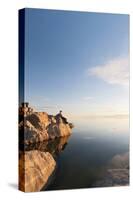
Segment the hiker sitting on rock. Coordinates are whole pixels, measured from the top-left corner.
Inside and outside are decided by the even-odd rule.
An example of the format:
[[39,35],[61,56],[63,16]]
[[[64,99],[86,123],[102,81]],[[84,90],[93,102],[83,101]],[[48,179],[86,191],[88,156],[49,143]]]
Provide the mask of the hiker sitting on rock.
[[68,118],[63,117],[61,109],[58,114],[56,116],[56,120],[59,121],[60,121],[61,118],[62,120],[62,122],[66,124],[68,124],[67,119]]

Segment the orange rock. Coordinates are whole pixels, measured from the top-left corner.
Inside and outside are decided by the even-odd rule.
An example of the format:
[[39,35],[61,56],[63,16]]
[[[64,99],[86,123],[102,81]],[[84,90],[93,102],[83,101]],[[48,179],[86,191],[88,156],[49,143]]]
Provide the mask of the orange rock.
[[20,119],[19,128],[20,142],[23,143],[29,144],[31,143],[42,142],[43,140],[54,139],[60,137],[68,136],[71,134],[72,130],[73,127],[71,123],[68,123],[66,118],[65,118],[59,114],[55,115],[57,116],[49,115],[45,112],[33,112],[23,117],[22,118],[22,122]]
[[56,163],[54,159],[50,153],[48,152],[42,152],[37,150],[33,150],[31,151],[27,151],[23,153],[20,153],[19,164],[19,189],[22,191],[27,192],[31,192],[40,191],[43,186],[47,183],[48,179],[54,170],[56,165]]

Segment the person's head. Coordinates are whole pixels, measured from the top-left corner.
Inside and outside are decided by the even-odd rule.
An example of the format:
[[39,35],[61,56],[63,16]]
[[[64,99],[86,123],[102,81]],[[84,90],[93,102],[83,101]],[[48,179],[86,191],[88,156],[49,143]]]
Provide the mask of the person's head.
[[62,110],[60,110],[60,114],[62,114]]

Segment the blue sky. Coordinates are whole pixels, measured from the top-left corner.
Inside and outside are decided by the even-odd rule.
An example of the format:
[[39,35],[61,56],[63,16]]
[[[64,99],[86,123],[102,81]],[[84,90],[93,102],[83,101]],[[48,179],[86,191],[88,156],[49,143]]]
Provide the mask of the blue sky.
[[26,18],[25,31],[26,35],[25,42],[25,96],[25,100],[30,102],[31,105],[38,109],[43,109],[51,113],[56,113],[61,108],[67,115],[76,116],[98,115],[123,114],[128,114],[129,90],[128,92],[129,68],[128,58],[129,54],[129,16],[120,14],[106,14],[81,12],[61,11],[37,9],[26,9]]

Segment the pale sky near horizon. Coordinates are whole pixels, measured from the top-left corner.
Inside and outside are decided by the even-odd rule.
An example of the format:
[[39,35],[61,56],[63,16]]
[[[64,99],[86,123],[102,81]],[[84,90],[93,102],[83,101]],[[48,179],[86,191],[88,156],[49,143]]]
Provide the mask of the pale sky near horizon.
[[26,18],[25,31],[26,35],[25,42],[25,73],[25,101],[27,101],[33,106],[38,109],[42,109],[50,113],[56,113],[61,109],[65,113],[72,116],[108,115],[127,115],[129,111],[129,27],[129,16],[124,14],[112,14],[98,13],[63,11],[36,9],[26,9]]

